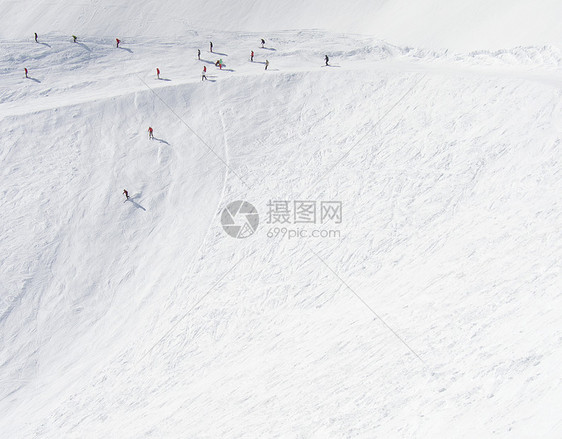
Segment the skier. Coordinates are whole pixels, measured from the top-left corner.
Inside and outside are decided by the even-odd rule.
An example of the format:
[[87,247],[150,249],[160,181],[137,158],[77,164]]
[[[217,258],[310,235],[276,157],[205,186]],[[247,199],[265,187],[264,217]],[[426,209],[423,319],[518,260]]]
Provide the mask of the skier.
[[119,45],[121,41],[119,40],[121,39],[116,38],[116,47],[119,48]]
[[329,66],[329,59],[328,55],[325,55],[325,65],[328,66]]
[[254,56],[254,52],[252,49],[251,54],[251,62],[253,62]]
[[222,70],[223,63],[222,59],[219,59],[219,69]]
[[128,192],[125,188],[123,191],[123,193],[126,197],[126,200],[130,199],[129,198]]
[[269,61],[267,59],[265,62],[265,70],[267,70],[269,65]]
[[160,79],[160,72],[159,68],[156,68],[157,76],[158,79]]
[[35,31],[34,36],[34,37],[36,44],[38,41],[38,35]]
[[206,74],[207,68],[206,70],[206,66],[204,66],[202,74],[202,81],[205,80],[207,80]]
[[150,127],[148,129],[148,137],[151,141],[154,138],[153,133],[153,129],[154,128]]
[[77,41],[77,36],[73,35],[72,34],[73,42],[76,43]]
[[265,45],[265,41],[262,37],[261,42],[261,46],[263,49]]
[[198,52],[198,60],[200,60],[200,58],[201,52],[199,48],[197,52]]
[[28,69],[27,68],[23,69],[25,70],[25,78],[28,78]]
[[213,43],[212,42],[208,43],[210,44],[210,51],[212,54],[213,50]]

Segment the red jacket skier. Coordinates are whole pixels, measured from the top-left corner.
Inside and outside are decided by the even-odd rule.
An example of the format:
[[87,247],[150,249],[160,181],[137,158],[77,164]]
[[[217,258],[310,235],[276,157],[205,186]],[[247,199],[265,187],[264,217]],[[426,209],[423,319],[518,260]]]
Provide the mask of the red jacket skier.
[[253,62],[254,58],[254,52],[252,49],[251,54],[251,62]]
[[25,73],[25,78],[28,78],[28,69],[26,68],[24,69]]
[[150,127],[148,129],[148,135],[149,139],[153,139],[154,138],[153,133],[153,129],[154,128]]
[[116,47],[119,48],[120,40],[121,39],[116,38]]
[[159,68],[156,68],[157,76],[158,79],[160,79],[160,72]]

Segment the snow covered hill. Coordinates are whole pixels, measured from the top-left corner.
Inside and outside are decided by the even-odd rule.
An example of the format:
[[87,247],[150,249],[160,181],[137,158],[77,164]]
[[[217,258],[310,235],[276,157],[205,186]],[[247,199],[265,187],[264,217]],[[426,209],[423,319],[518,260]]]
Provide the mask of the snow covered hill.
[[562,27],[560,23],[562,4],[559,0],[371,0],[355,0],[348,2],[337,0],[282,0],[239,0],[235,1],[215,0],[138,0],[134,2],[117,2],[106,0],[87,2],[18,0],[2,0],[3,12],[0,16],[0,39],[29,38],[35,31],[41,34],[57,31],[69,36],[73,34],[91,37],[151,37],[161,39],[189,38],[188,32],[195,31],[203,38],[210,31],[241,31],[265,33],[266,39],[272,31],[288,30],[319,29],[337,32],[372,35],[394,43],[418,47],[470,49],[503,49],[523,45],[556,45],[562,48]]
[[[473,16],[456,0],[436,14],[437,2],[425,1],[407,10],[400,1],[324,5],[283,3],[168,3],[145,1],[128,8],[101,1],[89,4],[2,2],[0,73],[0,437],[18,438],[457,437],[559,437],[562,346],[562,204],[562,61],[554,18],[560,7],[555,1],[533,9],[526,3],[473,3]],[[228,235],[221,224],[226,206],[243,199],[257,208],[260,224],[251,236],[239,240]],[[461,50],[492,10],[507,17],[480,35],[530,22],[525,30]],[[410,32],[394,27],[368,37],[344,33],[368,33],[368,22],[401,16]],[[427,33],[428,22],[410,25],[419,16],[435,17],[433,36]],[[76,22],[83,31],[75,45],[69,37]],[[114,35],[123,35],[120,49],[113,47]],[[147,127],[154,127],[155,140],[148,140]],[[39,44],[27,38],[37,29]],[[267,47],[258,47],[266,29]]]

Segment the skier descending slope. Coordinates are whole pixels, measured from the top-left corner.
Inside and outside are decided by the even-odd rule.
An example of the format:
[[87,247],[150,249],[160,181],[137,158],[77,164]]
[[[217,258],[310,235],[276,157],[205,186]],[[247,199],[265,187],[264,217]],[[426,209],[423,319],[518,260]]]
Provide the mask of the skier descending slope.
[[204,66],[202,74],[202,81],[205,80],[207,80],[206,73],[206,66]]
[[251,62],[253,62],[254,58],[254,52],[252,49],[251,54]]
[[213,43],[212,42],[208,43],[210,44],[210,51],[212,54],[213,50]]
[[25,78],[28,78],[28,69],[26,68],[24,69],[25,73]]
[[34,35],[34,39],[37,44],[38,41],[38,35],[35,31]]
[[200,58],[201,52],[199,48],[197,52],[198,60],[200,60]]
[[121,41],[119,40],[121,39],[116,38],[116,47],[119,48],[119,45]]
[[156,68],[157,75],[157,79],[160,79],[160,72],[159,68]]
[[154,128],[150,127],[148,129],[148,137],[151,141],[154,138],[153,133],[153,129]]
[[265,48],[265,41],[262,37],[261,42],[261,47],[264,48]]
[[329,59],[328,55],[325,55],[325,65],[328,66],[329,66]]
[[77,41],[77,36],[73,35],[72,34],[73,42],[76,43]]
[[265,65],[265,70],[267,70],[269,65],[269,62],[266,58]]
[[125,188],[123,191],[123,195],[124,194],[126,198],[125,200],[126,202],[129,198],[129,195],[127,190]]

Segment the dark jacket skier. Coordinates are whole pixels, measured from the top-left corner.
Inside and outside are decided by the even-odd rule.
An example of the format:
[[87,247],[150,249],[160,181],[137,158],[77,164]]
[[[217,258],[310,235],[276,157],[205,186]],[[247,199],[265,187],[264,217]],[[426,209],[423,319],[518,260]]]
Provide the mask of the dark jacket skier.
[[329,64],[329,59],[328,55],[325,55],[325,65],[328,66]]

